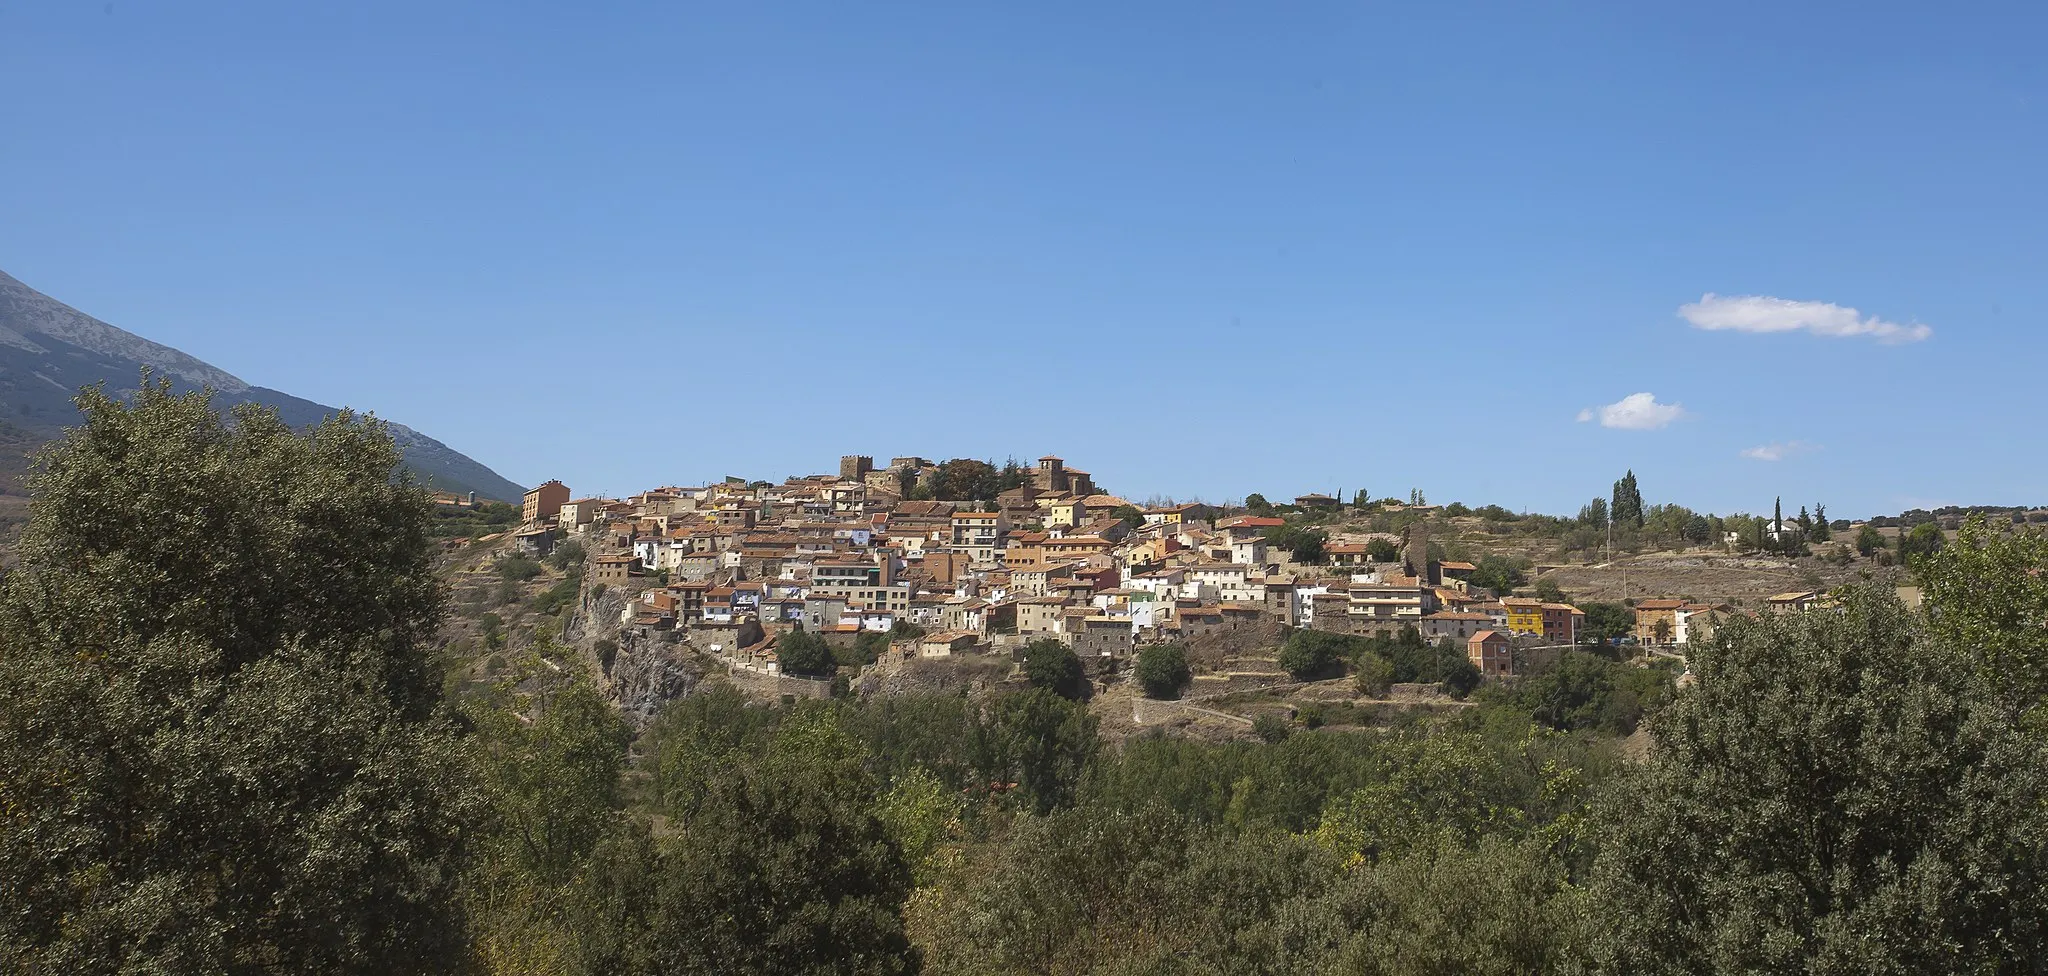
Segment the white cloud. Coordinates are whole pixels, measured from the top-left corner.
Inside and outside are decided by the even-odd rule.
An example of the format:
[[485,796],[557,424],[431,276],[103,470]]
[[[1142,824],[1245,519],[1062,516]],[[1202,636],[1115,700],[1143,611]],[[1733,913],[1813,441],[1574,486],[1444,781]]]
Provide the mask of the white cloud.
[[1742,450],[1741,456],[1748,459],[1772,462],[1818,450],[1819,446],[1796,440],[1788,442],[1775,442]]
[[1643,392],[1628,395],[1615,403],[1581,410],[1577,416],[1578,422],[1598,421],[1602,427],[1631,430],[1652,430],[1662,428],[1686,414],[1679,404],[1658,403],[1652,393]]
[[1931,336],[1933,330],[1925,324],[1903,324],[1861,314],[1857,309],[1824,302],[1795,301],[1766,296],[1722,296],[1707,292],[1698,302],[1680,306],[1679,315],[1696,328],[1708,330],[1730,330],[1753,333],[1772,333],[1804,330],[1819,336],[1837,338],[1868,337],[1885,344],[1898,344],[1923,340]]

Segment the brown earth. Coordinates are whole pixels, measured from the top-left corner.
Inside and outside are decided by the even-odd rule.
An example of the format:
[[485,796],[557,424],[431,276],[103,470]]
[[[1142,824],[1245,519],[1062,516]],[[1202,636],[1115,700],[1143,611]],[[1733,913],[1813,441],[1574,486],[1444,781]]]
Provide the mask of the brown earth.
[[1882,577],[1896,574],[1860,558],[1843,567],[1818,558],[1787,559],[1774,557],[1729,555],[1708,550],[1694,550],[1683,552],[1661,552],[1621,558],[1605,564],[1560,567],[1543,572],[1537,579],[1553,581],[1576,601],[1620,603],[1627,599],[1682,598],[1703,602],[1728,602],[1740,606],[1757,606],[1770,596],[1791,591],[1827,589],[1855,581],[1866,572]]

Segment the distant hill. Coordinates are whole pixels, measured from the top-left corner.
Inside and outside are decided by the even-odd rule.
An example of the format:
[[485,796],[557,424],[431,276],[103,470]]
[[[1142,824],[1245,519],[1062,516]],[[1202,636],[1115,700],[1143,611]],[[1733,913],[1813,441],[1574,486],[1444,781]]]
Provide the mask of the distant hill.
[[[24,453],[52,438],[77,419],[70,399],[79,388],[103,381],[112,391],[133,390],[145,364],[183,390],[211,385],[221,408],[248,401],[274,407],[289,424],[309,426],[338,411],[334,408],[248,383],[197,358],[114,327],[47,296],[0,271],[0,494],[18,493]],[[422,481],[440,489],[507,501],[518,501],[524,489],[480,463],[408,427],[393,422],[391,432],[404,453],[406,466]]]

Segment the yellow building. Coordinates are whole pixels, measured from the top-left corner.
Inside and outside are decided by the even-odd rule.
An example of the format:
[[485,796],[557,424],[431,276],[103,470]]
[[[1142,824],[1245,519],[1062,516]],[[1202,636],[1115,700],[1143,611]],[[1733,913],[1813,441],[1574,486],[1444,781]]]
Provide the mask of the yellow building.
[[1505,598],[1500,601],[1507,613],[1507,629],[1514,635],[1541,636],[1545,635],[1544,618],[1545,605],[1539,600],[1516,598]]

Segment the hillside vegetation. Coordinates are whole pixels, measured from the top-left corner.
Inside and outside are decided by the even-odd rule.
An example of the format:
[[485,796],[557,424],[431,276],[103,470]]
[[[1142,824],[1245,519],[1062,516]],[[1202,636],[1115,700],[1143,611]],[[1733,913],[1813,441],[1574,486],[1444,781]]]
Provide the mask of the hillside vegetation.
[[[1027,651],[1020,680],[975,696],[948,691],[762,703],[712,673],[636,728],[595,688],[593,661],[559,634],[595,601],[571,558],[528,564],[485,545],[451,551],[458,601],[492,602],[527,641],[500,663],[451,672],[429,497],[390,481],[400,453],[375,423],[336,418],[307,433],[248,407],[225,425],[206,400],[154,386],[129,403],[88,394],[84,422],[33,486],[40,501],[0,595],[0,969],[35,973],[274,972],[330,974],[1003,973],[2021,972],[2047,952],[2048,736],[2040,719],[2048,684],[2048,539],[1971,524],[1916,564],[1935,614],[1912,613],[1882,587],[1846,587],[1835,610],[1733,621],[1692,654],[1689,688],[1651,670],[1574,652],[1539,680],[1385,721],[1258,719],[1255,735],[1217,743],[1145,733],[1109,740],[1070,652],[1056,642]],[[1373,680],[1455,676],[1419,642],[1292,635],[1278,661],[1312,680],[1331,661],[1385,660]],[[1146,683],[1167,689],[1187,679],[1169,654],[1146,668]]]

